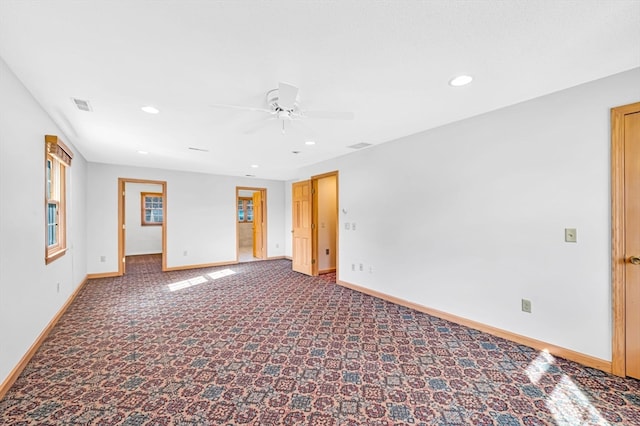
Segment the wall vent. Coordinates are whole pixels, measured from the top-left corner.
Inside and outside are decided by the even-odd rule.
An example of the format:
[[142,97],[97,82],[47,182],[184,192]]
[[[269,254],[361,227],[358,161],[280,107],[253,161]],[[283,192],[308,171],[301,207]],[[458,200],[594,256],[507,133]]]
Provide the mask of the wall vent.
[[362,142],[364,143],[360,143],[348,146],[348,148],[357,149],[361,149],[372,145],[373,144],[366,143]]
[[71,98],[77,108],[80,110],[88,112],[92,112],[92,109],[90,104],[89,101],[75,98]]

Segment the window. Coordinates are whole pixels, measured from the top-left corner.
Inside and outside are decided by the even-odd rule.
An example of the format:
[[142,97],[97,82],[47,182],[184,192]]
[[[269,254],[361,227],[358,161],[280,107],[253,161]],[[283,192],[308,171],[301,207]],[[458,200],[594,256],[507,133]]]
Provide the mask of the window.
[[46,225],[45,234],[45,263],[49,263],[65,254],[67,249],[66,242],[66,175],[67,168],[71,166],[71,162],[73,155],[71,151],[57,136],[45,135],[45,221]]
[[163,224],[163,193],[141,193],[141,226],[158,226]]
[[253,222],[253,202],[252,198],[244,197],[238,197],[238,207],[237,211],[238,215],[238,222]]

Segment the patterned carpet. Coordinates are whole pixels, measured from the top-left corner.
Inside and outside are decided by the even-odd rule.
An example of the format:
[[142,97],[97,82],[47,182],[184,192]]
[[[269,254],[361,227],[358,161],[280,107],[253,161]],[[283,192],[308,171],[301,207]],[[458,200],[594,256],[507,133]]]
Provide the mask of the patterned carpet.
[[550,355],[337,286],[334,275],[308,277],[292,272],[290,261],[282,260],[248,263],[231,266],[165,273],[160,272],[158,256],[141,256],[130,259],[125,277],[93,280],[88,283],[0,404],[0,424],[99,425],[401,425],[640,425],[640,381],[621,379]]

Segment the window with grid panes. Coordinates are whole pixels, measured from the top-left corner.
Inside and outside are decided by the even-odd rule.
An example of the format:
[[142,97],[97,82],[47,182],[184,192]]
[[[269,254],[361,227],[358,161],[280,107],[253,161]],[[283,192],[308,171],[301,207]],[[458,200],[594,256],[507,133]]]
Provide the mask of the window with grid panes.
[[66,242],[66,180],[67,168],[70,167],[73,155],[70,149],[55,135],[45,135],[45,254],[45,263],[49,263],[64,255],[67,249]]
[[163,193],[141,193],[141,225],[146,226],[163,225]]

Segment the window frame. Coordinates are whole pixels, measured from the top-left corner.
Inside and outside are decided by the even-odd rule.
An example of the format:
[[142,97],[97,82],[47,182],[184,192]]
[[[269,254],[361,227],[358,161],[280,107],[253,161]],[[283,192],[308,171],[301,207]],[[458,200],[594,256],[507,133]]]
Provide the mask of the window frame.
[[[150,192],[141,192],[141,226],[162,226],[164,223],[164,197],[162,193]],[[151,207],[150,210],[159,210],[162,214],[162,221],[158,222],[147,222],[145,213],[147,209],[146,204],[146,197],[157,197],[161,199],[161,203],[160,207],[156,208]]]
[[[238,223],[253,223],[253,214],[251,216],[251,220],[247,220],[248,213],[248,203],[251,202],[251,207],[253,213],[253,199],[252,197],[237,197],[238,202],[236,208],[236,218]],[[244,220],[240,220],[240,203],[242,203],[243,219]]]
[[[67,252],[67,169],[71,167],[72,152],[57,136],[45,135],[44,182],[44,213],[45,261],[46,265],[61,257]],[[50,222],[50,206],[56,204],[55,220]],[[53,225],[55,242],[51,244],[52,235],[50,231]]]

